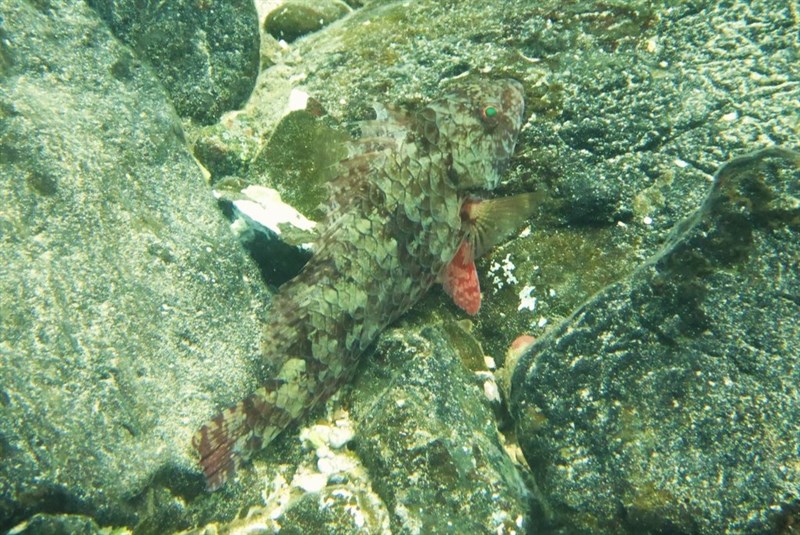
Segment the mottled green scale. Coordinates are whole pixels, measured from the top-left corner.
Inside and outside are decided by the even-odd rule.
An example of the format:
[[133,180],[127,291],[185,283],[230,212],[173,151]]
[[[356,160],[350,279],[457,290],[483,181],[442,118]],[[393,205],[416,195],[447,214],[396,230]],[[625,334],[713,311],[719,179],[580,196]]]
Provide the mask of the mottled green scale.
[[[511,80],[460,81],[445,97],[417,111],[378,107],[379,117],[362,125],[363,139],[352,144],[349,158],[341,163],[340,176],[331,184],[331,201],[313,257],[298,276],[283,286],[275,297],[263,341],[263,385],[248,399],[221,413],[197,432],[193,441],[210,489],[221,486],[239,465],[290,423],[327,398],[354,374],[360,356],[384,328],[404,313],[431,287],[466,237],[461,215],[462,202],[474,190],[494,189],[499,177],[499,168],[509,157],[522,122],[523,98],[521,85]],[[482,112],[489,106],[497,112],[489,118]]]

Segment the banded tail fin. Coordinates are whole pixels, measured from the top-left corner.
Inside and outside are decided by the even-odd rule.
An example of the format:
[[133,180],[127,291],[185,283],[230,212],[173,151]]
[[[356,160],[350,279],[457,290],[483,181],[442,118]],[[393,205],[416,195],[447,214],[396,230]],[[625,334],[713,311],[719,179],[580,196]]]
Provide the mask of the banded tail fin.
[[200,455],[199,464],[204,474],[208,491],[213,491],[224,485],[235,473],[237,469],[286,427],[293,419],[285,410],[275,404],[275,393],[282,382],[274,381],[279,384],[262,386],[253,395],[216,415],[211,421],[201,427],[192,438],[192,445]]

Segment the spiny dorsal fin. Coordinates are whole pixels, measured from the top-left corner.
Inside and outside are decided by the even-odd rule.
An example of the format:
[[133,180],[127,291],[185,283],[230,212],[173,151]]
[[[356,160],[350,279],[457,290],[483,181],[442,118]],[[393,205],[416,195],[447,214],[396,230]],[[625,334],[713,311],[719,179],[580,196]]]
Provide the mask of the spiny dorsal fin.
[[356,141],[351,146],[350,150],[352,154],[338,164],[338,175],[327,184],[328,198],[322,207],[326,217],[323,226],[328,227],[355,204],[367,200],[371,192],[374,188],[370,181],[370,176],[372,169],[377,168],[390,152],[390,149],[364,145],[360,146]]
[[484,200],[477,200],[467,199],[462,206],[462,218],[467,224],[467,238],[472,245],[472,250],[475,258],[479,258],[490,249],[506,239],[521,226],[532,215],[535,208],[535,193],[524,193],[511,196]]
[[405,107],[373,103],[376,118],[355,123],[360,137],[347,143],[347,154],[335,167],[335,178],[329,182],[329,200],[323,208],[327,218],[326,224],[339,218],[341,214],[360,201],[375,202],[375,189],[372,180],[373,171],[386,167],[386,159],[402,151],[407,157],[415,152],[416,148],[409,138],[409,133],[413,131],[417,116]]

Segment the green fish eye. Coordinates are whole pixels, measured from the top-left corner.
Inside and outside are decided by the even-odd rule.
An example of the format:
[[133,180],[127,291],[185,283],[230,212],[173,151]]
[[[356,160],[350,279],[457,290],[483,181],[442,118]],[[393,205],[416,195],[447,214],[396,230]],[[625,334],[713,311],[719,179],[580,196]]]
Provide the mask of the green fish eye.
[[482,114],[483,118],[487,119],[490,118],[495,117],[497,114],[497,110],[495,107],[491,106],[487,106],[483,109]]

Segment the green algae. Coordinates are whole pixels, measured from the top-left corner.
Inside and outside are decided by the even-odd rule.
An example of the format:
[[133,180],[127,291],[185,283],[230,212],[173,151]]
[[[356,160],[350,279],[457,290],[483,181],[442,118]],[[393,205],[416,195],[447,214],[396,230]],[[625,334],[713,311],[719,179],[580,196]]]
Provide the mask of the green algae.
[[472,371],[479,371],[486,370],[486,364],[484,358],[484,353],[479,340],[475,338],[472,332],[473,323],[469,320],[459,320],[451,319],[442,321],[442,328],[445,333],[448,342],[466,368]]
[[241,176],[246,173],[249,162],[259,150],[259,144],[250,136],[246,135],[246,128],[232,129],[223,122],[201,128],[195,134],[195,138],[192,148],[193,154],[208,171],[211,175],[211,183],[214,184],[225,177],[230,176]]
[[[638,261],[635,243],[627,243],[628,235],[623,226],[597,228],[583,227],[560,227],[532,231],[529,236],[518,238],[494,250],[477,264],[483,295],[482,310],[476,318],[475,331],[477,337],[483,341],[484,349],[501,364],[507,347],[518,335],[530,333],[538,336],[552,325],[568,315],[596,292],[631,272]],[[535,310],[519,309],[521,303],[520,292],[526,287],[533,287],[531,295],[537,297]],[[503,264],[507,257],[513,267],[507,270],[519,280],[510,284],[505,281]]]
[[257,181],[275,189],[281,194],[282,199],[313,219],[318,219],[323,215],[320,206],[328,199],[328,192],[325,186],[336,174],[336,164],[346,156],[346,143],[350,138],[346,132],[332,127],[327,120],[318,118],[308,111],[300,110],[288,113],[278,124],[267,143],[255,157],[249,168],[249,175],[253,181]]
[[349,10],[345,4],[333,1],[319,1],[295,0],[286,2],[268,14],[264,23],[264,30],[277,39],[282,39],[289,42],[321,28],[346,14]]

